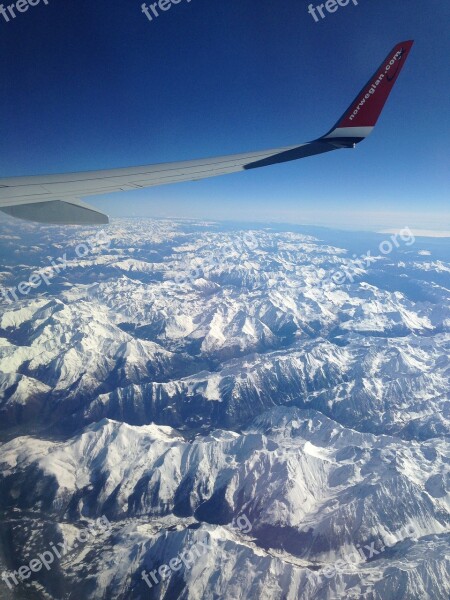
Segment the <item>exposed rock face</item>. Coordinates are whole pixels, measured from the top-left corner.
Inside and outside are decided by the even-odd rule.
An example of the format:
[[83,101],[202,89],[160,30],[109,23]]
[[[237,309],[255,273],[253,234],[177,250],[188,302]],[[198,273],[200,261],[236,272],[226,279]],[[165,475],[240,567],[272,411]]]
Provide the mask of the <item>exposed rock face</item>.
[[[0,313],[0,430],[4,441],[0,448],[0,570],[16,570],[52,546],[65,543],[71,551],[11,589],[0,581],[5,597],[60,600],[76,589],[77,597],[91,599],[279,599],[332,600],[339,598],[382,600],[448,599],[450,587],[450,409],[449,394],[450,356],[450,250],[435,244],[431,258],[423,242],[406,245],[365,265],[331,239],[320,240],[310,234],[267,230],[227,230],[214,224],[117,220],[99,246],[79,258],[76,244],[92,239],[92,231],[80,228],[77,232],[33,227],[0,240],[2,256],[15,244],[15,264],[6,264],[0,274],[3,288],[16,290],[17,300],[3,300]],[[47,265],[49,252],[55,265],[64,254],[64,268],[56,269],[40,287],[20,296],[17,285]],[[88,525],[94,527],[102,517],[104,525],[81,544],[75,537]],[[158,569],[186,551],[181,568]],[[156,570],[157,582],[146,583],[141,575]],[[342,286],[333,282],[332,273],[347,274]]]

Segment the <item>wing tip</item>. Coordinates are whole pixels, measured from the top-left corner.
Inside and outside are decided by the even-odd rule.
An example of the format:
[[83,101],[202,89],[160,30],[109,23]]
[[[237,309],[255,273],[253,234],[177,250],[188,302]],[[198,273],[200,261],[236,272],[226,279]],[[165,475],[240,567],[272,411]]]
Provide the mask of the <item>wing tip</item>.
[[370,79],[357,96],[341,118],[335,125],[322,139],[337,138],[360,138],[353,140],[358,143],[367,137],[376,125],[390,94],[402,70],[415,40],[406,40],[395,45]]

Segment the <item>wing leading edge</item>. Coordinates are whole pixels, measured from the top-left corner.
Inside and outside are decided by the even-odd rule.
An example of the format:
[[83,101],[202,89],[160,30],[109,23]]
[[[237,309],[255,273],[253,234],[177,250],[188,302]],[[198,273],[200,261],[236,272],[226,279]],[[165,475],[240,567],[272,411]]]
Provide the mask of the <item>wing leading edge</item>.
[[99,224],[108,223],[108,216],[79,200],[83,197],[137,189],[186,181],[192,181],[282,163],[339,149],[353,147],[369,135],[376,123],[413,45],[411,40],[396,45],[338,122],[327,134],[313,141],[298,145],[198,160],[159,164],[136,167],[53,175],[6,178],[0,179],[0,210],[15,217],[44,223],[65,224]]

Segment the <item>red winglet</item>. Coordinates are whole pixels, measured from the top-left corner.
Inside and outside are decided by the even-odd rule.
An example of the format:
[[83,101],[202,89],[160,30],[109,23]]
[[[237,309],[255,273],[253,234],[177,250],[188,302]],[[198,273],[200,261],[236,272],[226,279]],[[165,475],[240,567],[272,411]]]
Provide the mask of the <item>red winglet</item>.
[[388,55],[378,70],[363,89],[340,121],[336,124],[335,128],[362,127],[373,127],[376,123],[398,77],[402,69],[408,55],[413,45],[414,41],[407,41],[397,44]]

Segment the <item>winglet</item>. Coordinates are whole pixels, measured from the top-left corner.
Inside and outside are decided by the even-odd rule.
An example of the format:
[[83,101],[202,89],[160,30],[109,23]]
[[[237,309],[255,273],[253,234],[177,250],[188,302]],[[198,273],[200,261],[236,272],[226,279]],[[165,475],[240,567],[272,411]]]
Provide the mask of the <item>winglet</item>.
[[371,132],[377,121],[412,48],[414,42],[410,40],[397,44],[388,55],[379,68],[364,87],[342,117],[335,125],[332,130],[321,139],[331,140],[337,144],[344,146],[351,146],[365,139]]

